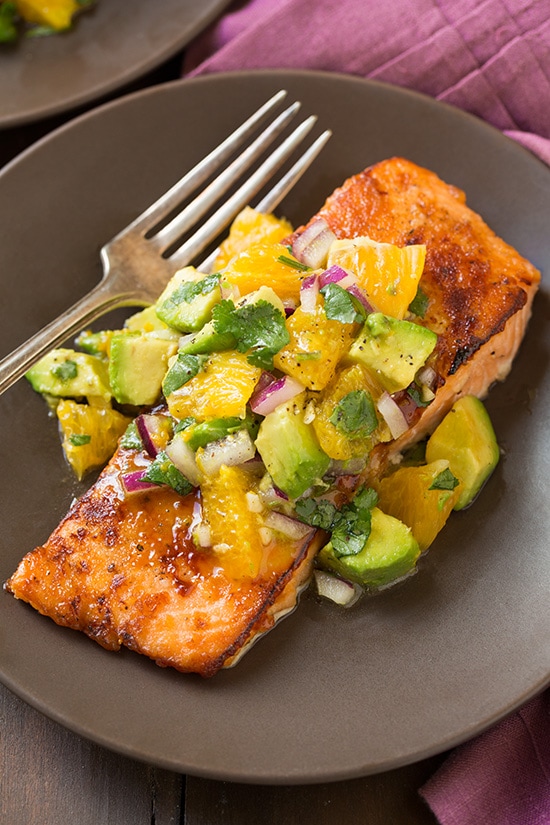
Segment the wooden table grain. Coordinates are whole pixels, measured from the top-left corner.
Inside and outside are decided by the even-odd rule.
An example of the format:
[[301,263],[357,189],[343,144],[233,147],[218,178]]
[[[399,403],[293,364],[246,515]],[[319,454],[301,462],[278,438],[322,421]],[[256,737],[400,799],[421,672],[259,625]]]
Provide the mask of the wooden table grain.
[[[80,825],[256,825],[261,822],[265,825],[311,825],[435,825],[435,818],[418,794],[418,789],[442,762],[442,755],[382,774],[342,782],[302,786],[266,786],[229,783],[194,777],[186,777],[115,754],[65,729],[26,704],[0,684],[0,825],[57,825],[68,822]],[[20,152],[76,114],[71,113],[21,127],[0,131],[0,168]],[[182,59],[176,57],[119,94],[178,78]]]

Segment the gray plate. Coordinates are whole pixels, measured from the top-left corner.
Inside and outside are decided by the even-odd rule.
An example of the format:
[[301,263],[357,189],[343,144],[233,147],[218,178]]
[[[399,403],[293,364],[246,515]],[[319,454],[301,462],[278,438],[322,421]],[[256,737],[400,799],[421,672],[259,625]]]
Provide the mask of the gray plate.
[[229,0],[146,0],[98,0],[97,7],[79,17],[72,31],[49,37],[23,39],[15,46],[0,45],[0,127],[14,126],[61,112],[89,102],[129,83],[171,57],[214,19],[228,4]]
[[[183,772],[231,780],[272,783],[316,782],[376,772],[429,756],[477,734],[546,685],[550,677],[550,574],[548,489],[549,467],[548,410],[549,294],[546,280],[537,298],[531,326],[509,381],[492,391],[489,406],[505,456],[480,498],[470,510],[454,514],[412,579],[345,612],[306,593],[297,611],[264,639],[235,668],[208,681],[162,669],[132,652],[108,653],[81,634],[62,629],[5,593],[0,595],[0,677],[16,694],[74,731],[125,754]],[[79,296],[99,279],[98,248],[275,90],[284,87],[304,102],[304,113],[318,113],[320,129],[330,126],[335,134],[316,165],[286,202],[283,211],[295,222],[308,218],[344,178],[381,159],[400,153],[466,190],[470,203],[501,234],[547,274],[550,263],[550,171],[534,157],[476,119],[413,93],[357,79],[314,73],[262,72],[221,76],[167,85],[117,101],[71,123],[24,154],[0,175],[2,306],[0,353],[6,352]],[[0,398],[0,418],[5,437],[0,441],[2,545],[0,575],[4,581],[24,553],[45,539],[80,489],[63,463],[55,423],[47,418],[43,402],[22,382]]]

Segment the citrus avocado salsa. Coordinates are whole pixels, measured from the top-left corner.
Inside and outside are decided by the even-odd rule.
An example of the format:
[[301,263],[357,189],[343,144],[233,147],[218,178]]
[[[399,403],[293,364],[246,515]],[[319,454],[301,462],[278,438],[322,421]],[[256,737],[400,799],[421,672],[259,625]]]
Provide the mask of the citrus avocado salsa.
[[363,590],[384,587],[410,574],[453,510],[469,505],[499,461],[499,449],[483,402],[472,396],[460,397],[425,443],[419,460],[396,454],[380,474],[370,460],[379,447],[404,437],[434,398],[441,379],[432,365],[439,337],[424,320],[428,299],[420,286],[426,250],[420,243],[401,247],[365,238],[337,239],[322,219],[292,242],[292,227],[285,221],[247,208],[237,218],[220,249],[213,273],[186,267],[175,274],[155,304],[130,316],[123,329],[80,333],[74,349],[57,349],[26,373],[32,387],[46,398],[59,420],[66,457],[79,478],[108,461],[118,446],[144,454],[139,469],[124,476],[125,495],[134,496],[168,485],[184,497],[199,487],[202,511],[195,520],[193,537],[197,550],[211,548],[237,577],[253,563],[247,554],[249,524],[266,544],[275,532],[296,538],[308,526],[325,532],[327,538],[317,557],[319,592],[343,604],[351,604]]

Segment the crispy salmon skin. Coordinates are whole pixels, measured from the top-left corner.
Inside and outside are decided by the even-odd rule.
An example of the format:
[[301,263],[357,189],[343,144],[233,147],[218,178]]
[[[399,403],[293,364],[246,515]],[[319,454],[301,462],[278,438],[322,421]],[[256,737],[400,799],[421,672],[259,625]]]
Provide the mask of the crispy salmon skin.
[[[124,646],[154,659],[158,664],[207,676],[234,663],[252,642],[295,606],[300,589],[308,581],[323,535],[307,528],[300,538],[278,535],[265,542],[260,534],[250,543],[258,561],[255,573],[228,571],[218,553],[194,546],[193,529],[201,502],[200,490],[184,496],[165,486],[128,496],[123,487],[123,474],[135,471],[140,456],[120,446],[94,486],[75,504],[44,545],[27,554],[7,584],[7,590],[59,624],[80,630],[111,651]],[[463,192],[401,157],[381,162],[348,180],[332,194],[311,222],[322,216],[338,238],[368,237],[397,245],[425,244],[427,257],[419,286],[427,297],[426,313],[416,320],[438,334],[438,342],[429,362],[439,380],[433,402],[418,409],[418,415],[406,432],[394,441],[379,443],[372,451],[361,482],[377,479],[393,456],[435,428],[457,398],[468,393],[483,397],[493,382],[506,376],[523,336],[540,276],[535,267],[501,239],[466,204]],[[254,535],[253,516],[244,506],[241,523]]]

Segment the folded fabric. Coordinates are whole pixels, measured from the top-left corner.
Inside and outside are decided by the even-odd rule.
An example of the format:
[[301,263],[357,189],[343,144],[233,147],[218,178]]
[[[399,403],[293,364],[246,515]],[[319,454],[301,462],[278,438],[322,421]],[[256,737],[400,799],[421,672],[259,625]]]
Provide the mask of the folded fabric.
[[443,825],[548,825],[550,821],[550,692],[546,691],[482,735],[456,749],[439,770],[421,789],[422,795]]
[[228,13],[188,48],[183,71],[191,74],[259,68],[298,68],[343,72],[411,88],[474,113],[511,136],[550,164],[550,49],[550,18],[548,0],[393,0],[387,3],[370,0],[251,0],[233,5]]
[[[547,0],[389,0],[251,0],[234,4],[226,14],[187,49],[183,72],[193,75],[256,68],[294,68],[343,72],[411,88],[469,111],[497,127],[550,164],[550,11]],[[550,825],[550,689],[480,736],[456,749],[421,792],[442,825]]]

